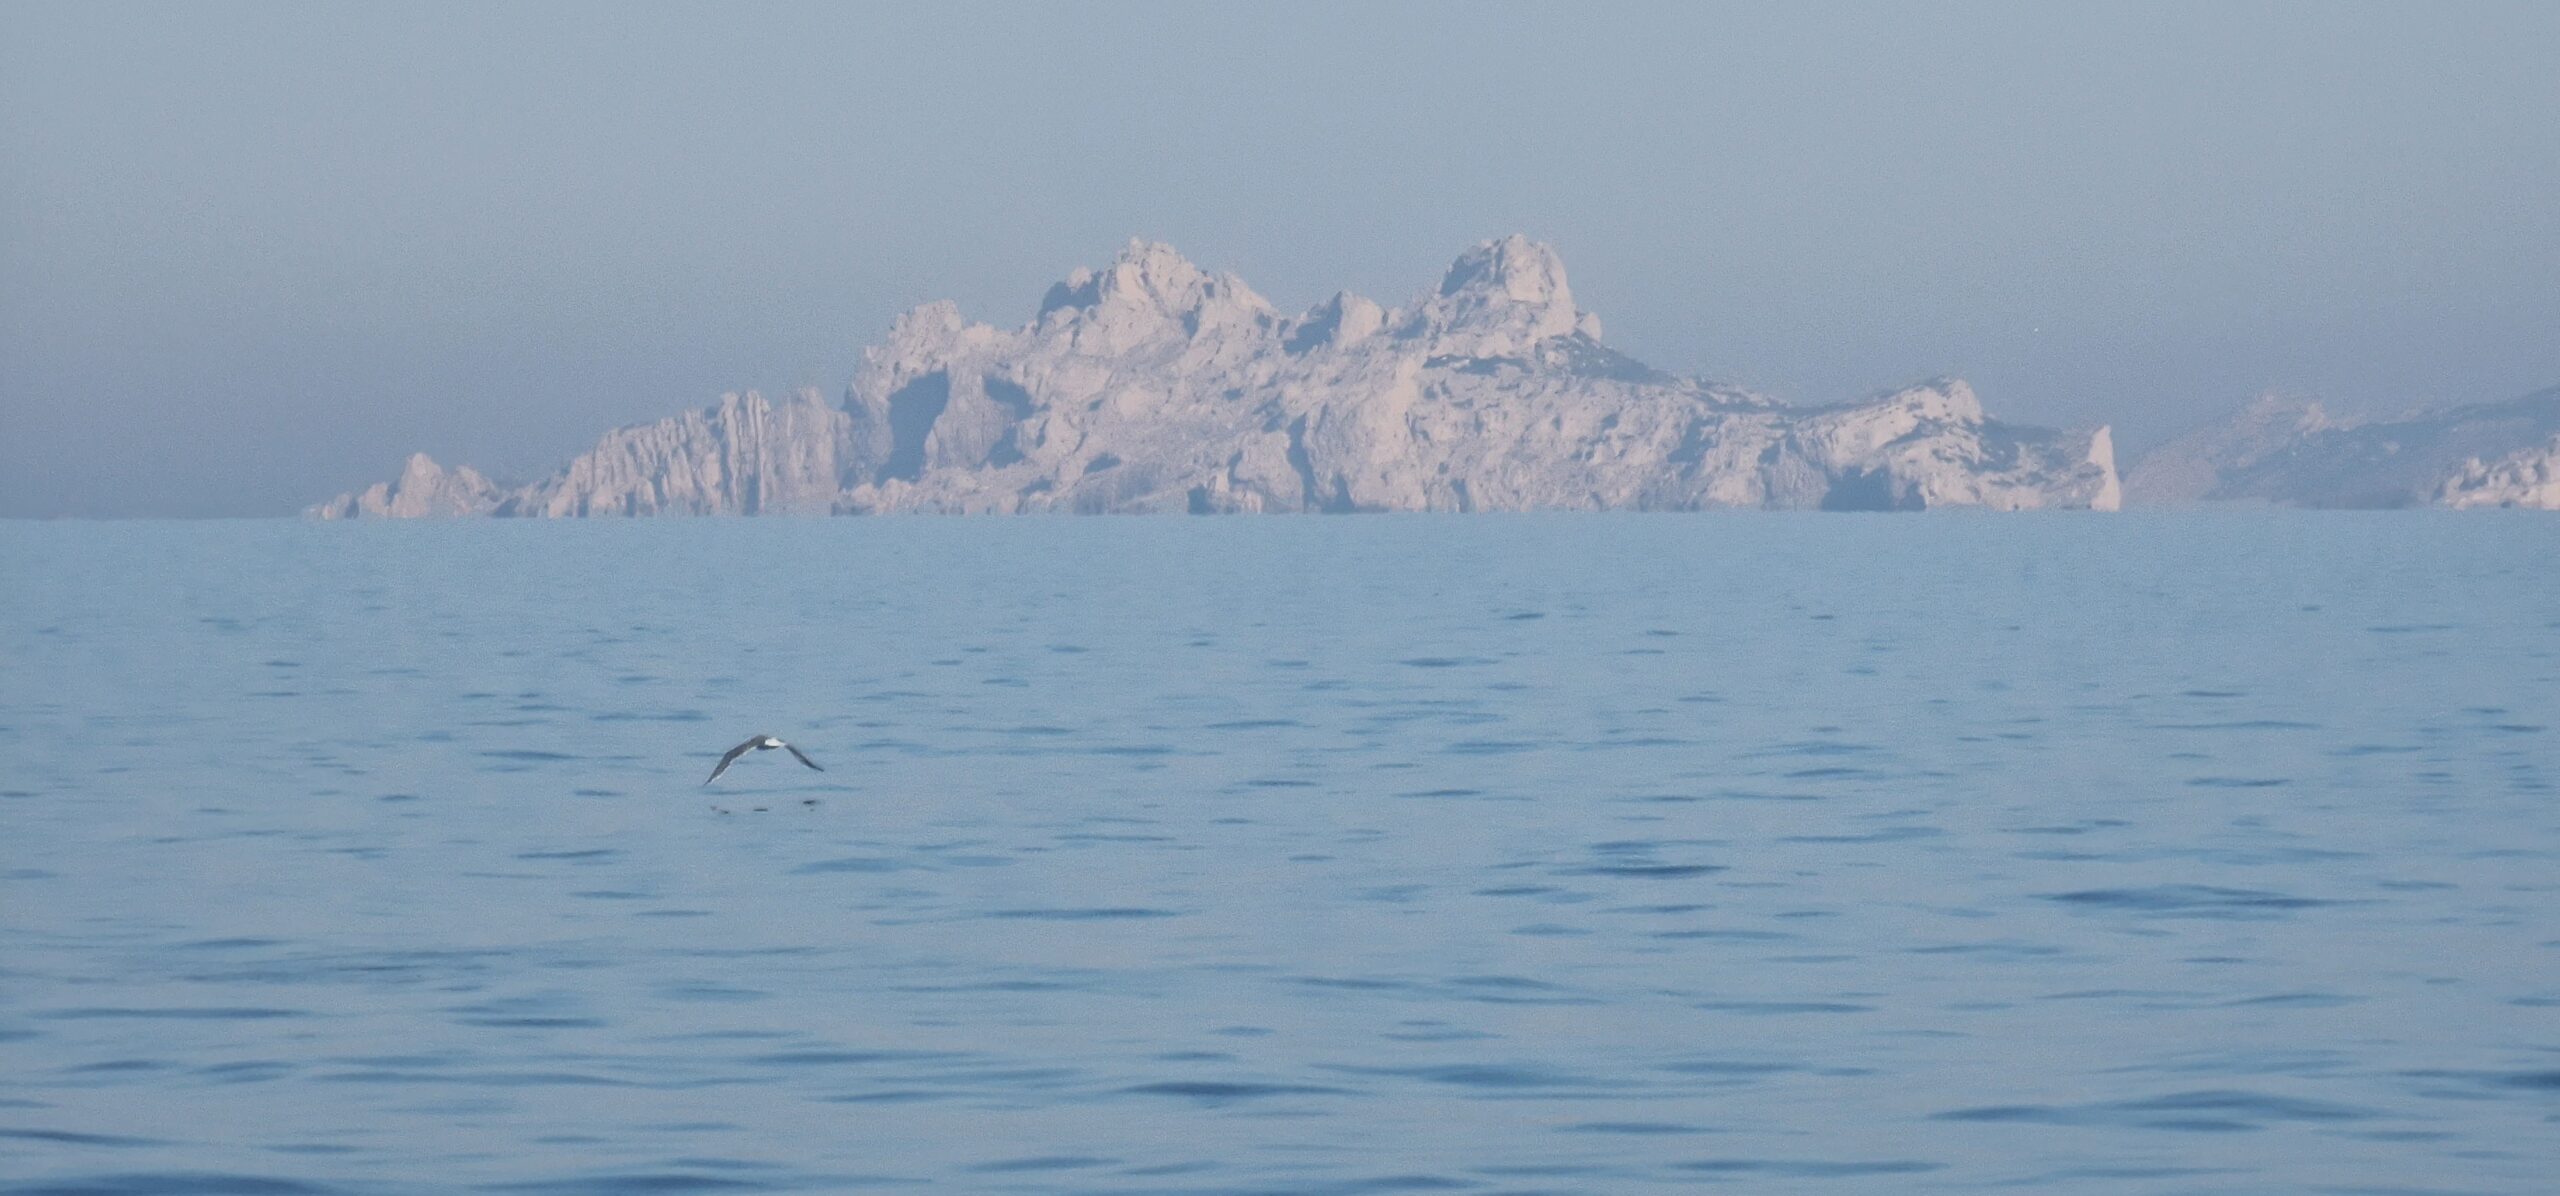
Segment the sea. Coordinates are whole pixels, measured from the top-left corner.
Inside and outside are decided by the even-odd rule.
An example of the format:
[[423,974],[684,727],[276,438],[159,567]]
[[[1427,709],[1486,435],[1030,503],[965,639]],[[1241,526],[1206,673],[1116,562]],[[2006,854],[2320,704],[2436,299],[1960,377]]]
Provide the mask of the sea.
[[[0,523],[0,1193],[1954,1193],[2552,1193],[2560,1171],[2560,519],[2529,513],[2259,512],[2081,514],[908,518],[330,524],[285,521]],[[805,751],[751,753],[706,787],[721,752],[760,732]]]

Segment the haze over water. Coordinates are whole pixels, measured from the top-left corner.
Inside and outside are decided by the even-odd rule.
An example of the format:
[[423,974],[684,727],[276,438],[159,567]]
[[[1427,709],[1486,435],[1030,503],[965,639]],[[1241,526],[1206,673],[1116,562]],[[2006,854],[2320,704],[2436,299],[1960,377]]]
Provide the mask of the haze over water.
[[[2539,517],[2223,513],[2126,516],[1317,518],[400,524],[0,525],[0,750],[0,1192],[887,1191],[1218,1193],[1750,1191],[2539,1192],[2560,1152],[2560,526]],[[792,739],[828,771],[762,752],[702,789],[716,755],[758,730]]]

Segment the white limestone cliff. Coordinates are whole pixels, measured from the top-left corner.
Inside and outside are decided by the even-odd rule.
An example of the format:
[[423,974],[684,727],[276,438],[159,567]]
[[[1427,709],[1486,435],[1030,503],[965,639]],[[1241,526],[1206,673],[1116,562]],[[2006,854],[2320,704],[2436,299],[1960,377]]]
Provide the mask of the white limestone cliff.
[[808,394],[774,408],[752,395],[653,425],[619,430],[558,474],[505,496],[492,513],[516,515],[833,512],[1216,512],[1576,509],[2114,507],[2120,492],[2107,431],[2065,433],[1993,422],[1964,382],[1943,379],[1854,405],[1798,411],[1742,390],[1661,374],[1604,346],[1599,321],[1576,306],[1560,259],[1547,247],[1518,236],[1482,243],[1457,258],[1436,290],[1396,310],[1346,292],[1294,317],[1278,311],[1233,275],[1207,273],[1165,246],[1133,241],[1110,265],[1056,283],[1030,322],[1010,330],[969,322],[948,302],[904,314],[865,358],[839,412]]
[[2477,457],[2467,459],[2439,487],[2432,499],[2439,505],[2456,508],[2491,507],[2560,510],[2560,433],[2550,439],[2487,463]]
[[850,421],[813,390],[803,390],[779,405],[754,392],[726,395],[714,406],[655,423],[615,430],[558,474],[515,491],[500,502],[495,514],[555,517],[678,514],[829,513],[849,447]]

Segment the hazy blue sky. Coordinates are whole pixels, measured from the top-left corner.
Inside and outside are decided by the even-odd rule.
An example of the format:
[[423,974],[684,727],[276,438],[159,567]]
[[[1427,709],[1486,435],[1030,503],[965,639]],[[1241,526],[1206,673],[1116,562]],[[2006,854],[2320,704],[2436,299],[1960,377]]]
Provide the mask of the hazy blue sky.
[[2560,382],[2560,4],[1299,5],[113,5],[81,2],[0,6],[0,514],[275,514],[390,474],[413,448],[514,476],[548,470],[610,425],[652,419],[742,388],[844,387],[860,354],[904,307],[940,297],[1004,325],[1027,319],[1048,283],[1136,235],[1165,240],[1293,309],[1345,287],[1394,303],[1424,289],[1472,241],[1518,230],[1555,244],[1613,343],[1650,362],[1816,404],[1947,371],[1971,378],[1996,414],[2047,423],[2113,422],[2136,448],[2272,386],[2316,393],[2349,410],[2510,396]]

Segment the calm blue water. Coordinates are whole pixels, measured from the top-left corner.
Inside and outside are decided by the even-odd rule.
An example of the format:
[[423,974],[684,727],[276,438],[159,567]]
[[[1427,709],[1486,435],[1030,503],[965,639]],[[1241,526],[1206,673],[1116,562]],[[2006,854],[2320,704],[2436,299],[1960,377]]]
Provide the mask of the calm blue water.
[[[937,1191],[991,1192],[2550,1192],[2560,1131],[2560,522],[2544,517],[2249,513],[2180,516],[1033,519],[418,525],[0,524],[0,1192]],[[701,789],[719,751],[758,730],[801,743],[828,772],[765,752]]]

